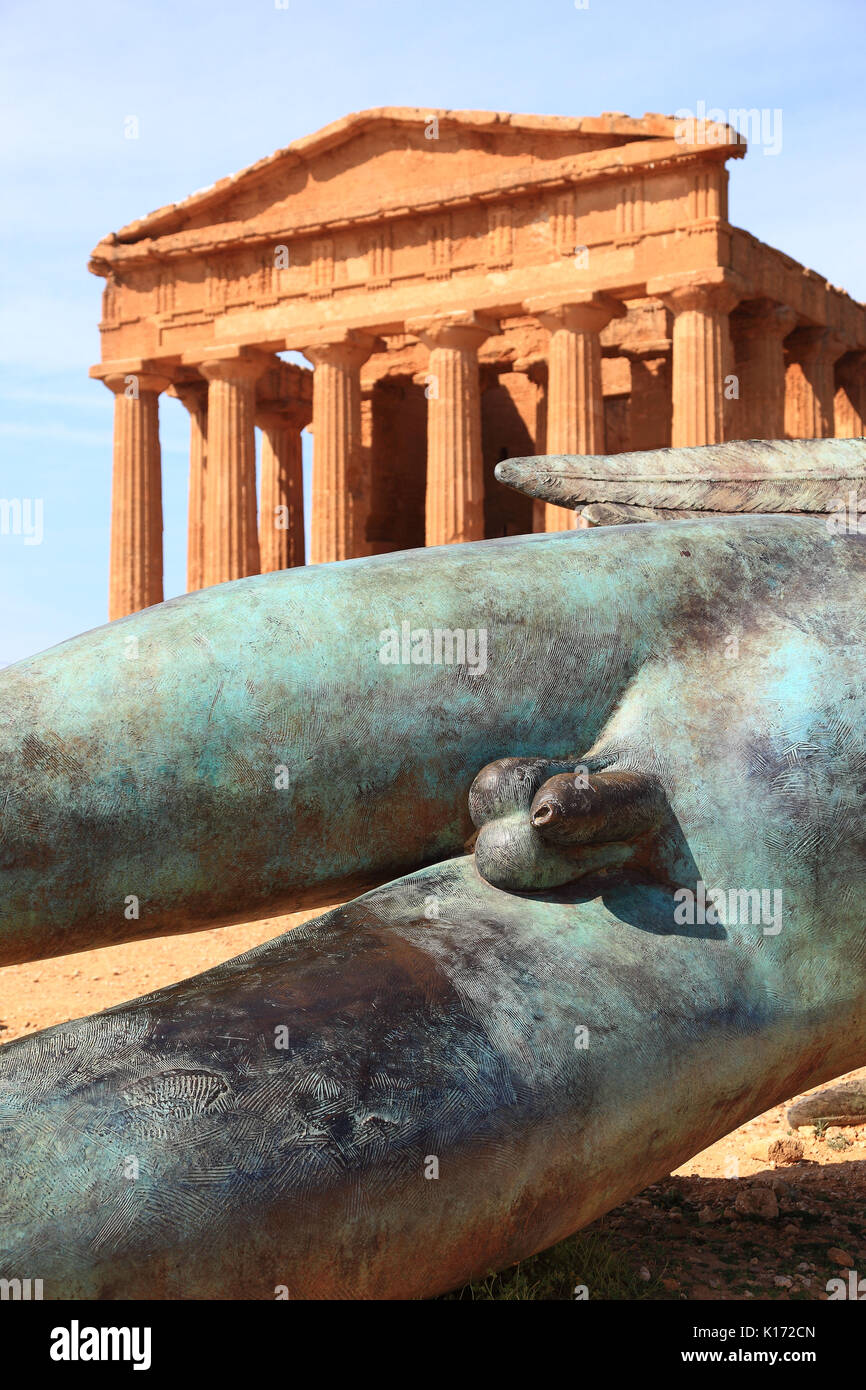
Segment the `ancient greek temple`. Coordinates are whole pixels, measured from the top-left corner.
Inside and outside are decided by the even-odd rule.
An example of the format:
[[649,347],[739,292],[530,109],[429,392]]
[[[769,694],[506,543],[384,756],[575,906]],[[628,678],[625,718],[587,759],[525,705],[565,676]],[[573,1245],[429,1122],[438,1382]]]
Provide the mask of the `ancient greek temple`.
[[[176,395],[190,412],[188,589],[288,566],[573,525],[574,515],[512,493],[493,480],[499,459],[529,453],[596,453],[709,443],[731,438],[858,436],[866,433],[866,306],[728,221],[727,162],[746,153],[736,130],[656,115],[580,119],[386,108],[351,115],[184,200],[156,211],[99,242],[89,268],[104,279],[101,364],[90,369],[115,395],[109,611],[112,619],[163,600],[160,394]],[[305,557],[300,436],[306,427],[313,435],[311,543]],[[256,429],[261,430],[260,497],[256,485]],[[308,367],[282,360],[286,353],[301,353]]]

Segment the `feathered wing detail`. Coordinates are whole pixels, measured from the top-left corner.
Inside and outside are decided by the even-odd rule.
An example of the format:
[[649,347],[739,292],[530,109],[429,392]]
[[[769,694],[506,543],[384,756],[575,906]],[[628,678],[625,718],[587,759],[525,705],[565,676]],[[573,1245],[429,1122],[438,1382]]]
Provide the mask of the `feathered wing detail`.
[[631,504],[602,502],[589,504],[581,508],[581,516],[592,527],[642,523],[663,521],[705,518],[706,513],[698,509],[681,509],[641,506]]
[[828,512],[837,500],[862,487],[866,476],[866,438],[732,441],[713,445],[604,455],[520,457],[501,461],[496,468],[497,480],[532,497],[576,510],[590,503],[607,503],[682,511],[717,512]]

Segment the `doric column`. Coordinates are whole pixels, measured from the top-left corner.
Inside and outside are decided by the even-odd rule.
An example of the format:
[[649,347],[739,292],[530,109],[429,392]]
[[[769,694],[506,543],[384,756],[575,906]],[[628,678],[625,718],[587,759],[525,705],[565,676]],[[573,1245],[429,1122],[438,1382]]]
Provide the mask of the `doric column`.
[[429,351],[427,378],[428,412],[425,544],[432,546],[484,538],[483,490],[484,486],[481,428],[478,350],[482,342],[496,330],[496,325],[468,311],[427,317],[407,322],[406,331],[416,334]]
[[786,379],[785,431],[789,439],[834,437],[834,363],[845,351],[845,345],[827,329],[819,327],[805,327],[791,334],[785,345],[788,365]]
[[187,592],[202,589],[204,583],[204,537],[207,454],[207,413],[208,385],[206,381],[175,383],[170,393],[177,396],[190,414],[190,441],[187,542]]
[[672,447],[719,443],[725,438],[725,377],[732,371],[733,363],[729,326],[729,312],[748,290],[738,275],[723,268],[709,268],[705,271],[684,272],[650,281],[647,286],[648,295],[661,299],[674,315],[672,339],[672,392],[673,396]]
[[732,321],[732,330],[735,335],[735,373],[738,379],[738,396],[731,401],[727,420],[726,437],[739,439],[782,439],[784,435],[785,395],[785,361],[783,340],[796,327],[797,315],[793,309],[765,298],[746,303]]
[[[604,454],[604,405],[602,389],[600,332],[612,318],[624,316],[625,306],[608,295],[590,292],[561,303],[547,296],[526,301],[525,311],[535,316],[549,332],[546,449],[549,454]],[[545,530],[552,531],[577,528],[582,524],[579,513],[548,503],[545,507]]]
[[199,362],[199,369],[208,382],[208,440],[207,481],[204,512],[203,583],[205,587],[259,572],[260,564],[257,525],[255,426],[255,382],[267,364],[263,358],[239,356],[208,358]]
[[133,372],[101,377],[115,396],[109,590],[109,619],[113,620],[163,601],[163,534],[161,462],[159,435],[158,396],[169,384],[169,380],[151,373]]
[[837,365],[837,385],[834,413],[836,438],[858,438],[866,436],[866,351],[855,351],[845,355]]
[[363,505],[365,493],[363,470],[360,369],[376,346],[376,339],[364,334],[349,331],[337,341],[303,348],[304,354],[314,364],[313,393],[313,434],[314,438],[310,562],[314,564],[350,558],[362,553],[366,547],[366,518]]
[[[539,455],[547,453],[547,399],[548,365],[546,354],[533,353],[525,357],[516,359],[512,364],[512,373],[524,375],[532,391],[532,412],[525,417],[526,428],[532,442],[532,453]],[[533,499],[532,510],[532,531],[537,534],[545,531],[546,503],[539,499]]]
[[671,447],[671,340],[657,339],[622,347],[622,353],[630,362],[629,427],[629,448],[633,450],[647,450]]
[[287,408],[283,410],[260,410],[256,421],[262,432],[260,515],[259,543],[262,573],[269,572],[305,564],[305,550],[301,430],[309,423],[309,413]]

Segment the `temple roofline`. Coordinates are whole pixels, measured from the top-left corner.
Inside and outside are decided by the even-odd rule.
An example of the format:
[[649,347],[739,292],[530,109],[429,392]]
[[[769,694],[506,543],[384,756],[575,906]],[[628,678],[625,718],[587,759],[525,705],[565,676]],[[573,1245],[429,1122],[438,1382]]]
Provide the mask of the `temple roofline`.
[[[419,127],[435,118],[441,123],[448,122],[470,130],[495,134],[507,130],[551,135],[608,135],[619,145],[644,141],[673,142],[681,119],[650,112],[639,118],[619,113],[604,113],[597,117],[574,117],[428,108],[382,107],[349,114],[181,200],[162,207],[102,238],[92,254],[95,262],[108,256],[112,247],[170,234],[187,215],[200,212],[243,184],[255,183],[260,176],[282,164],[291,167],[350,140],[364,131],[382,125]],[[726,158],[742,156],[747,148],[745,140],[733,127],[708,124],[704,139],[697,143],[681,140],[677,142],[682,157],[699,153],[705,158]],[[605,154],[604,150],[587,153]]]

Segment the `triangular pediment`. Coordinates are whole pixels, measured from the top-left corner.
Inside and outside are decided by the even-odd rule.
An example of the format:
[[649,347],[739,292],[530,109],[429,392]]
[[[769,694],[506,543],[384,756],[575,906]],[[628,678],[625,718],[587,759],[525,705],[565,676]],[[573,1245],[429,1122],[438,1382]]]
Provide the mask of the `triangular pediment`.
[[246,231],[258,235],[319,227],[336,222],[372,219],[389,211],[424,209],[454,196],[489,197],[518,183],[542,182],[625,146],[670,144],[674,138],[676,119],[653,114],[636,119],[615,113],[593,118],[523,116],[506,113],[437,111],[421,108],[383,108],[348,116],[176,204],[162,208],[105,239],[93,254],[98,257],[101,248],[177,237],[193,239],[205,229],[225,228],[227,236],[243,238]]

